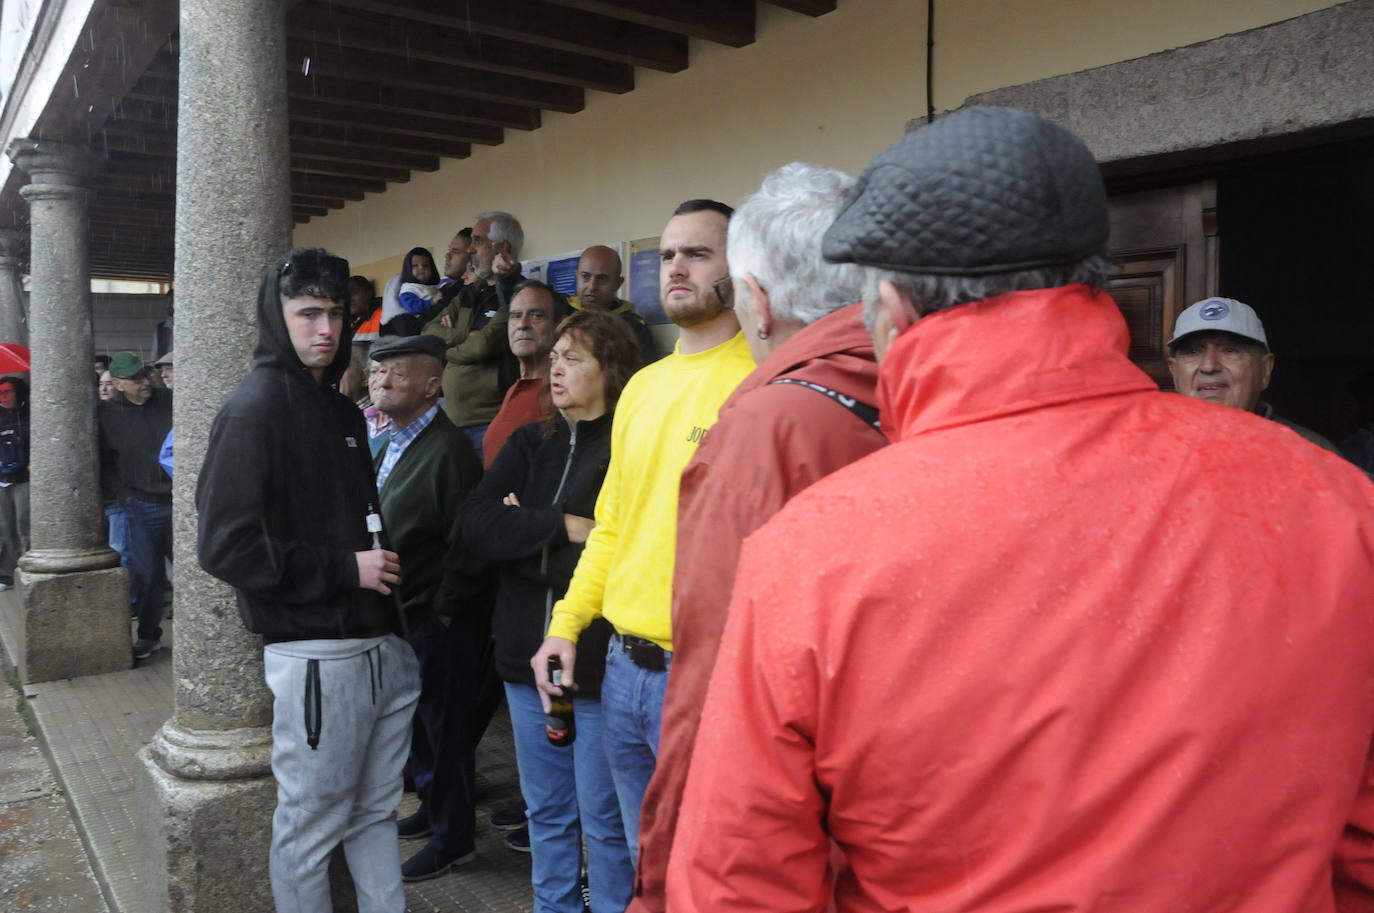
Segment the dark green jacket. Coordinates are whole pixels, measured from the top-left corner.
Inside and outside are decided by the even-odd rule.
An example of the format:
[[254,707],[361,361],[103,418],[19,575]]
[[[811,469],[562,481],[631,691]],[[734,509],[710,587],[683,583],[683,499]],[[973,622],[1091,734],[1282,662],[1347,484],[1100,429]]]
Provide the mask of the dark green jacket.
[[170,391],[155,388],[144,405],[135,406],[120,395],[109,401],[100,403],[98,410],[99,445],[104,500],[108,502],[132,499],[165,504],[172,503],[171,480],[158,462],[158,455],[172,425],[172,395]]
[[[400,597],[409,624],[428,612],[461,622],[474,603],[482,583],[476,566],[466,558],[461,535],[463,504],[482,476],[482,468],[466,435],[456,428],[440,410],[429,425],[410,443],[388,476],[380,494],[380,507],[388,544],[400,557],[401,573]],[[374,468],[379,468],[386,452],[384,448],[374,461]]]

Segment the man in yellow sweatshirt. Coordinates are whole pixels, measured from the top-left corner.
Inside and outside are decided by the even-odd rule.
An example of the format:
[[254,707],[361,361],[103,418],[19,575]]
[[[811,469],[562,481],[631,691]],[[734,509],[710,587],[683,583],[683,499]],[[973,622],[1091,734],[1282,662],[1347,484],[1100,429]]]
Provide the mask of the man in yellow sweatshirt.
[[547,709],[549,696],[561,693],[548,681],[547,660],[555,655],[561,662],[565,687],[571,681],[579,633],[599,615],[614,626],[601,693],[603,735],[630,848],[637,852],[640,805],[655,766],[663,698],[672,656],[671,601],[680,473],[713,423],[724,400],[755,367],[734,312],[725,247],[730,207],[712,200],[690,200],[677,208],[660,239],[660,278],[663,309],[681,331],[674,353],[638,372],[626,386],[618,402],[612,430],[611,460],[595,510],[595,523],[565,597],[553,606],[547,639],[531,662]]

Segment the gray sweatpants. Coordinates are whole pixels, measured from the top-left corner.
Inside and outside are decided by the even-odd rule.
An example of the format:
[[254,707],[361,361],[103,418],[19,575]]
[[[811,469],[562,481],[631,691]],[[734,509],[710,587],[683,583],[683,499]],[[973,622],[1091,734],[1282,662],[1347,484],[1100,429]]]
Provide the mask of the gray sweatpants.
[[405,907],[394,813],[402,796],[403,766],[409,751],[412,715],[419,695],[419,673],[414,651],[402,638],[391,636],[367,639],[294,641],[269,645],[264,650],[266,681],[274,696],[272,768],[278,784],[269,867],[277,913],[327,913],[331,908],[327,861],[334,847],[342,843],[357,893],[359,913],[401,913]]

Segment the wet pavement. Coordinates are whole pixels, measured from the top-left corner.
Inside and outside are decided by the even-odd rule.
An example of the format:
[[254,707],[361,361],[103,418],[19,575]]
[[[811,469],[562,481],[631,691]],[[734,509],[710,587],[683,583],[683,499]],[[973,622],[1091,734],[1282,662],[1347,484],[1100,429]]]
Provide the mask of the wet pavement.
[[[174,621],[164,623],[166,648],[129,671],[5,689],[0,715],[0,912],[61,911],[68,913],[143,913],[138,868],[138,838],[133,816],[135,752],[151,739],[173,710],[172,661]],[[519,801],[509,718],[500,709],[478,751],[478,797],[477,860],[437,879],[405,886],[409,913],[523,913],[530,910],[529,856],[504,847],[505,833],[489,827],[489,815]],[[13,672],[22,636],[18,590],[0,592],[0,633],[6,670]],[[423,841],[401,841],[402,859],[422,848]],[[414,809],[416,798],[407,794],[399,812],[403,816]],[[21,694],[34,730],[30,732],[19,709]]]

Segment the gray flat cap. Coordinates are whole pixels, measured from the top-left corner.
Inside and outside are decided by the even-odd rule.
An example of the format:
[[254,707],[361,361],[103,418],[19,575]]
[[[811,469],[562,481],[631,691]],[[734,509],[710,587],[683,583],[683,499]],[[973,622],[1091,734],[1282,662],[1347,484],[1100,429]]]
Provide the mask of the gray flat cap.
[[943,275],[982,275],[1074,263],[1104,249],[1109,234],[1106,198],[1098,166],[1085,144],[1071,132],[1030,112],[1013,108],[978,106],[957,111],[911,133],[876,157],[862,173],[848,200],[822,240],[825,259],[907,272]]
[[397,356],[411,354],[422,354],[429,355],[444,362],[447,346],[443,339],[434,335],[422,335],[399,337],[382,337],[372,345],[368,353],[370,359],[378,361]]

